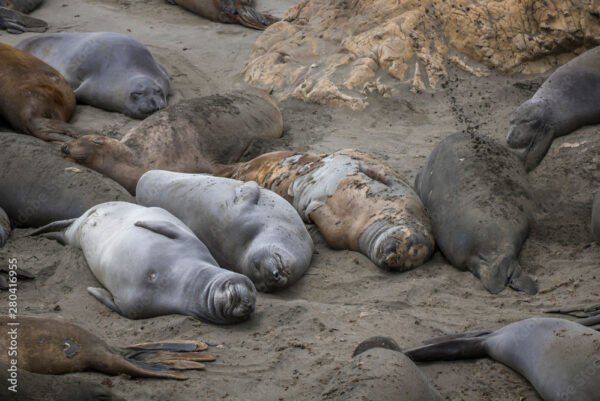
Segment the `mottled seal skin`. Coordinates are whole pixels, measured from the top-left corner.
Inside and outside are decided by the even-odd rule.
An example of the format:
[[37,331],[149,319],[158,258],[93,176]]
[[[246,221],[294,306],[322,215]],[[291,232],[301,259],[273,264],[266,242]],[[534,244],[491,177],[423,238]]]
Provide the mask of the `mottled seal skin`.
[[533,294],[537,293],[537,287],[533,280],[523,272],[517,258],[523,243],[527,237],[532,219],[532,206],[527,175],[522,163],[516,156],[496,142],[476,134],[456,133],[445,138],[434,148],[426,164],[416,178],[415,187],[430,215],[436,241],[441,251],[451,264],[460,269],[467,269],[480,279],[487,290],[494,294],[503,290],[507,285],[514,289]]
[[280,19],[267,14],[261,14],[251,7],[253,0],[166,0],[171,4],[176,4],[200,16],[216,22],[238,24],[251,28],[259,30],[263,30]]
[[96,172],[63,159],[57,146],[23,135],[11,133],[0,133],[0,204],[9,217],[14,227],[38,227],[54,221],[79,217],[92,206],[105,202],[118,200],[134,202],[134,198],[120,185]]
[[592,233],[596,242],[600,244],[600,190],[596,192],[593,202],[592,211],[591,223],[591,227]]
[[254,310],[256,291],[251,281],[245,276],[220,268],[206,247],[185,224],[164,209],[158,208],[149,208],[125,202],[109,202],[93,207],[77,219],[56,222],[41,228],[31,235],[66,230],[50,237],[81,249],[93,274],[106,289],[89,287],[88,291],[102,303],[123,316],[133,319],[139,319],[171,314],[182,314],[213,323],[224,324],[239,322],[247,319]]
[[232,168],[225,165],[236,162],[253,142],[260,138],[278,138],[282,135],[283,125],[281,111],[266,92],[250,90],[252,91],[234,91],[229,93],[186,100],[155,113],[130,131],[120,141],[99,135],[85,136],[64,146],[62,150],[71,159],[112,178],[133,193],[140,177],[149,170],[164,170],[188,173],[207,173],[219,176]]
[[1,207],[0,209],[0,248],[2,248],[6,243],[10,234],[11,230],[11,224],[8,216]]
[[[19,370],[24,370],[34,373],[56,375],[86,371],[96,371],[112,375],[125,374],[134,377],[141,377],[186,380],[187,376],[173,370],[203,369],[204,365],[192,362],[197,360],[212,361],[216,358],[201,352],[208,348],[205,343],[194,341],[169,341],[137,344],[125,347],[119,350],[110,346],[98,337],[78,326],[62,320],[25,316],[19,316],[15,319],[0,316],[0,326],[5,334],[0,339],[0,347],[8,352],[1,352],[0,362],[9,363],[16,358]],[[16,340],[18,347],[18,353],[11,355],[8,351]]]
[[272,291],[290,286],[303,276],[309,267],[313,251],[313,242],[296,210],[285,200],[273,192],[261,188],[254,182],[245,183],[237,180],[212,176],[177,173],[156,170],[145,173],[138,182],[136,190],[136,199],[139,204],[164,208],[183,221],[209,249],[219,265],[249,277],[259,291]]
[[16,34],[20,34],[26,32],[45,32],[48,26],[46,22],[42,20],[28,16],[23,13],[16,10],[0,6],[0,29],[5,30],[9,33]]
[[[45,401],[49,400],[56,401],[125,401],[124,399],[116,395],[107,388],[95,383],[77,378],[44,375],[32,373],[18,367],[16,368],[12,367],[8,363],[0,362],[0,382],[2,382],[2,386],[0,386],[0,398],[4,401]],[[16,380],[15,392],[8,389],[13,386],[13,382],[8,380]],[[16,373],[9,371],[9,369],[18,369]]]
[[521,104],[511,116],[510,122],[511,126],[506,139],[509,146],[513,148],[526,148],[523,157],[528,170],[535,168],[543,159],[552,143],[554,138],[566,135],[582,126],[600,123],[600,68],[600,47],[596,47],[580,55],[559,68],[545,81],[532,98]]
[[508,366],[525,377],[545,401],[597,401],[600,393],[600,333],[577,323],[562,319],[548,318],[532,318],[510,324],[496,331],[481,332],[474,334],[448,336],[438,340],[433,340],[430,344],[404,352],[414,361],[419,362],[489,357]]
[[78,102],[110,111],[116,111],[138,119],[143,119],[156,111],[166,107],[170,88],[169,77],[165,69],[155,61],[149,50],[141,43],[126,35],[108,32],[95,32],[93,33],[57,33],[34,36],[21,41],[16,47],[39,58],[63,74],[73,89]]
[[366,255],[378,266],[401,271],[407,270],[421,265],[432,255],[435,245],[428,216],[420,200],[409,184],[397,173],[385,164],[357,151],[348,149],[328,154],[281,152],[267,153],[248,162],[239,164],[229,176],[244,181],[255,181],[260,185],[275,192],[291,203],[306,222],[313,222],[318,226],[326,241],[332,248],[359,251]]
[[320,400],[333,400],[342,401],[346,400],[377,401],[442,401],[443,399],[427,378],[411,360],[401,352],[394,339],[379,337],[369,339],[359,345],[351,360],[344,363],[343,367],[337,372],[321,395]]
[[35,136],[41,139],[49,141],[64,141],[73,137],[77,137],[81,132],[73,126],[67,123],[74,111],[76,105],[73,91],[63,76],[53,68],[37,58],[12,46],[0,42],[0,109],[0,116],[7,120],[17,132]]

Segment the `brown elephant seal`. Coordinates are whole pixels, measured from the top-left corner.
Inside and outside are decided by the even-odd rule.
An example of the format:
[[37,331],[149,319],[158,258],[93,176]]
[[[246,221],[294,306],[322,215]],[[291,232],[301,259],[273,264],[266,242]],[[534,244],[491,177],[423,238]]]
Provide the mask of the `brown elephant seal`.
[[556,70],[541,86],[532,98],[521,104],[511,116],[511,125],[506,139],[509,146],[513,148],[526,148],[523,156],[527,169],[532,170],[541,162],[551,145],[554,138],[566,135],[580,127],[600,123],[600,68],[600,45],[578,56]]
[[259,30],[264,30],[270,25],[280,20],[270,15],[257,12],[252,6],[252,0],[166,0],[171,4],[176,4],[200,16],[216,22],[238,24],[251,28]]
[[596,192],[593,202],[592,208],[591,227],[592,233],[596,242],[600,245],[600,190]]
[[138,119],[143,119],[156,111],[166,107],[170,86],[169,77],[165,69],[153,57],[149,50],[141,43],[126,35],[108,32],[76,33],[71,32],[45,34],[28,38],[18,43],[16,47],[40,59],[60,72],[66,79],[73,89],[78,102],[110,111],[116,111]]
[[109,201],[120,200],[133,202],[134,198],[122,187],[115,182],[94,171],[65,160],[56,146],[27,136],[11,133],[0,133],[0,204],[10,219],[14,227],[37,227],[54,221],[79,217],[92,206]]
[[467,269],[480,279],[486,289],[495,294],[503,290],[507,285],[514,289],[531,294],[537,293],[537,285],[521,268],[518,257],[522,244],[527,237],[532,219],[533,206],[531,202],[530,187],[525,169],[518,157],[496,142],[476,134],[458,133],[449,136],[436,145],[426,164],[417,176],[415,186],[430,215],[436,241],[441,251],[451,264],[460,269]]
[[67,123],[76,108],[75,96],[69,84],[61,74],[41,60],[12,46],[0,43],[0,98],[0,116],[7,120],[17,132],[32,135],[47,141],[62,141],[80,135],[82,131]]
[[[36,231],[30,235],[52,232],[51,238],[81,249],[94,276],[106,289],[89,287],[88,292],[109,308],[127,318],[138,319],[171,314],[181,314],[218,324],[234,323],[248,319],[255,307],[256,291],[251,281],[245,276],[220,268],[206,247],[183,222],[165,210],[157,207],[150,208],[126,202],[109,202],[93,207],[79,218],[53,223]],[[57,234],[56,230],[65,230]]]
[[267,153],[248,162],[239,164],[229,176],[242,181],[255,181],[260,185],[275,192],[291,203],[306,222],[313,222],[318,226],[328,244],[335,249],[346,249],[361,252],[366,255],[378,266],[401,271],[420,266],[432,255],[435,246],[428,216],[420,200],[408,183],[397,173],[388,166],[362,153],[352,150],[341,150],[328,155],[311,153],[281,152]]
[[215,358],[202,352],[208,348],[205,343],[193,341],[170,341],[138,344],[126,347],[120,350],[111,347],[98,337],[76,325],[61,320],[24,316],[13,319],[0,316],[0,326],[5,334],[0,337],[0,346],[4,351],[0,356],[0,361],[17,367],[34,373],[53,375],[86,371],[97,371],[111,375],[126,374],[133,377],[141,377],[185,380],[186,376],[174,370],[203,369],[202,361],[213,361]]
[[320,400],[348,401],[352,400],[371,401],[443,401],[442,397],[428,379],[412,361],[402,353],[394,340],[384,337],[377,337],[366,340],[357,347],[351,360],[346,362],[342,368],[337,372],[321,395]]
[[597,401],[600,393],[600,333],[577,323],[562,319],[548,318],[532,318],[513,323],[493,332],[487,331],[448,336],[440,339],[435,339],[428,345],[405,351],[406,355],[416,362],[441,361],[489,357],[509,367],[522,375],[532,384],[544,401]]
[[136,190],[136,199],[139,204],[163,208],[182,220],[207,247],[219,265],[249,277],[259,291],[273,291],[290,286],[303,276],[310,266],[313,250],[313,242],[304,224],[295,209],[286,201],[274,192],[261,188],[254,182],[246,182],[201,174],[187,174],[155,170],[145,173],[139,180]]
[[20,34],[26,32],[45,32],[48,26],[46,22],[40,19],[34,18],[16,10],[0,6],[0,29],[5,30],[9,33],[14,34]]
[[2,384],[0,387],[0,399],[6,401],[125,401],[124,399],[116,395],[109,389],[101,385],[89,381],[76,378],[46,375],[31,373],[25,370],[4,362],[0,362],[0,381]]
[[138,181],[147,170],[163,170],[192,173],[206,173],[219,175],[231,169],[226,165],[237,161],[257,138],[278,138],[282,135],[283,123],[281,112],[269,95],[261,91],[242,92],[235,91],[230,93],[185,100],[158,112],[146,119],[126,134],[120,141],[99,135],[84,136],[63,146],[62,150],[71,159],[83,165],[91,168],[117,181],[133,194]]
[[11,231],[11,224],[9,219],[8,216],[0,206],[0,248],[2,248],[5,244],[8,239],[9,236]]

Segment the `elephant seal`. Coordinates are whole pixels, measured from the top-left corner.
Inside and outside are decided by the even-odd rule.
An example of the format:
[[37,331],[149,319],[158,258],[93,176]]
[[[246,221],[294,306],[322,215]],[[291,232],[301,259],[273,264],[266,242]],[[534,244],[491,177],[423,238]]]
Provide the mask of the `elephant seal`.
[[600,190],[596,192],[593,202],[592,210],[591,227],[592,233],[596,242],[600,245]]
[[320,400],[335,400],[340,401],[349,400],[382,401],[443,401],[442,397],[428,379],[410,359],[402,353],[395,341],[389,338],[379,337],[369,339],[359,345],[355,351],[353,357],[337,372],[321,395]]
[[71,118],[76,106],[74,93],[68,83],[60,73],[53,68],[37,58],[10,45],[0,43],[0,101],[0,116],[7,120],[12,127],[18,132],[35,136],[46,141],[64,141],[70,137],[78,137],[82,132],[66,122]]
[[600,63],[600,45],[578,56],[556,70],[541,86],[532,98],[521,104],[511,116],[510,121],[511,126],[506,139],[509,146],[513,148],[526,148],[523,155],[527,170],[532,170],[541,162],[551,145],[554,138],[566,135],[580,127],[600,123],[600,71],[597,67]]
[[4,401],[44,401],[48,400],[57,401],[125,401],[124,399],[116,395],[107,388],[92,382],[76,378],[44,375],[32,373],[4,362],[0,362],[0,380],[3,384],[0,387],[0,398]]
[[0,0],[0,7],[4,7],[6,8],[15,10],[27,14],[39,7],[44,0]]
[[204,365],[197,361],[213,361],[215,358],[202,352],[208,348],[205,343],[194,341],[171,341],[136,344],[118,350],[108,345],[100,338],[76,325],[60,320],[27,316],[20,316],[15,319],[0,316],[0,322],[4,335],[0,337],[0,345],[4,351],[0,356],[0,361],[12,365],[16,359],[18,369],[40,374],[50,374],[55,375],[86,371],[97,371],[111,375],[126,374],[133,377],[157,378],[185,380],[186,376],[176,370],[204,369]]
[[519,158],[497,143],[478,134],[457,133],[449,136],[436,145],[426,164],[417,176],[415,186],[430,215],[436,240],[441,251],[451,264],[460,269],[467,269],[480,279],[487,290],[495,295],[507,286],[534,295],[537,291],[537,284],[523,272],[517,259],[520,249],[528,234],[532,215],[532,207],[527,174]]
[[251,92],[234,91],[230,93],[184,100],[152,115],[130,131],[119,141],[104,136],[96,135],[84,136],[63,146],[62,150],[70,159],[112,178],[133,193],[140,177],[148,170],[165,170],[192,173],[207,173],[215,175],[231,169],[224,165],[238,161],[253,141],[259,138],[278,138],[282,135],[283,123],[281,112],[272,99],[265,92],[252,90]]
[[2,248],[5,244],[10,234],[11,230],[11,226],[10,221],[7,215],[1,207],[0,209],[0,248]]
[[145,173],[138,182],[136,189],[136,199],[139,204],[164,208],[183,221],[208,248],[219,265],[249,277],[259,291],[272,291],[289,286],[301,278],[309,267],[313,251],[313,242],[296,210],[287,202],[275,193],[261,188],[254,182],[245,183],[232,179],[202,175],[176,173],[156,170]]
[[23,13],[16,10],[0,6],[0,29],[5,30],[9,33],[14,34],[20,34],[26,32],[44,32],[47,30],[48,24],[43,20],[31,17]]
[[600,333],[577,323],[562,319],[550,318],[532,318],[513,323],[493,332],[487,331],[449,336],[439,339],[435,339],[428,345],[409,350],[404,353],[414,361],[419,362],[489,357],[508,366],[525,377],[545,401],[597,401],[600,393]]
[[110,111],[116,111],[140,120],[167,106],[167,98],[170,88],[169,77],[165,69],[155,61],[149,50],[141,43],[126,35],[108,32],[95,32],[93,33],[55,33],[35,36],[24,40],[17,44],[18,48],[35,56],[47,63],[61,73],[72,87],[78,102]]
[[[181,314],[219,324],[233,323],[246,320],[254,310],[256,291],[251,281],[245,276],[220,268],[206,247],[185,224],[162,208],[149,208],[125,202],[107,202],[93,207],[77,219],[55,222],[39,229],[30,235],[52,232],[51,238],[81,249],[94,276],[106,289],[88,287],[88,292],[109,308],[127,318],[138,319],[170,314]],[[53,232],[61,229],[66,231],[57,233]]]
[[109,201],[120,200],[133,202],[134,198],[120,185],[96,172],[65,160],[56,146],[27,136],[11,133],[0,133],[0,204],[10,219],[14,227],[37,227],[54,221],[79,217],[92,206]]
[[270,15],[257,12],[252,6],[252,0],[166,0],[171,4],[176,4],[200,16],[216,22],[238,24],[251,28],[259,30],[264,30],[270,25],[280,20]]
[[267,153],[248,162],[237,165],[229,177],[244,181],[255,181],[260,185],[277,193],[293,205],[305,222],[313,222],[318,226],[326,241],[332,248],[359,251],[366,255],[378,266],[401,271],[407,270],[421,265],[432,255],[435,245],[428,216],[419,198],[407,182],[397,173],[385,164],[357,151],[347,149],[328,154],[281,152]]

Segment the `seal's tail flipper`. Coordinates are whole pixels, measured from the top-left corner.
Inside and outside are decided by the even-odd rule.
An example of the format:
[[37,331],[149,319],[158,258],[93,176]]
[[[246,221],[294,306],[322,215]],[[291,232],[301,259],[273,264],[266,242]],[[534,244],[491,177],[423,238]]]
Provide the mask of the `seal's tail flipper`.
[[509,261],[508,273],[507,275],[509,279],[508,285],[513,289],[518,291],[522,291],[530,295],[535,295],[538,291],[538,287],[534,280],[528,275],[523,271],[520,265],[516,259],[510,258]]
[[487,356],[487,352],[485,348],[484,341],[487,336],[479,337],[466,337],[462,338],[456,335],[456,338],[445,341],[436,342],[436,343],[414,348],[404,352],[410,359],[416,362],[441,361],[457,360],[462,359],[481,358]]
[[70,226],[77,218],[72,219],[57,221],[53,222],[39,228],[27,236],[37,236],[45,233],[44,237],[55,240],[63,245],[67,244],[66,238],[64,234],[64,230]]
[[39,33],[47,31],[48,25],[45,21],[31,17],[15,10],[4,7],[0,7],[0,29],[6,29],[8,33],[19,34],[26,32],[37,32]]
[[497,294],[509,286],[513,289],[519,291],[523,291],[530,295],[536,294],[538,290],[536,283],[528,275],[523,272],[521,267],[516,259],[511,256],[503,257],[498,264],[495,261],[491,263],[479,255],[476,260],[471,262],[470,266],[475,275],[479,277],[486,289],[493,294]]
[[145,343],[124,347],[122,351],[123,356],[133,363],[140,362],[147,364],[157,364],[161,366],[167,365],[170,369],[181,370],[200,370],[206,367],[200,362],[212,362],[217,358],[199,351],[207,350],[208,345],[202,342],[190,341],[164,341],[166,342]]
[[274,23],[279,21],[279,19],[270,15],[266,14],[262,14],[258,12],[253,8],[239,0],[233,0],[236,13],[236,19],[238,23],[244,26],[255,29],[260,30],[264,30],[270,25]]

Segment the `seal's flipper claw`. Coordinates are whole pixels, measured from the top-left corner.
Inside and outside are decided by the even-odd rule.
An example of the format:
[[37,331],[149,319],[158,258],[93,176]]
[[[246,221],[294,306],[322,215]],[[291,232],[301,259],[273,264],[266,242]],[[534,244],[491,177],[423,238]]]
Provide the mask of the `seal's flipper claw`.
[[123,315],[118,306],[114,303],[114,299],[111,293],[106,290],[102,288],[92,287],[87,287],[88,292],[95,297],[99,301],[114,311],[122,315]]
[[364,352],[374,348],[381,348],[388,349],[393,351],[402,352],[400,347],[395,340],[389,337],[378,336],[374,336],[365,340],[358,345],[355,349],[352,355],[353,358],[358,355]]
[[163,235],[171,239],[176,239],[182,237],[182,234],[185,233],[181,228],[170,222],[166,221],[138,221],[134,223],[135,226],[149,230],[158,234]]

